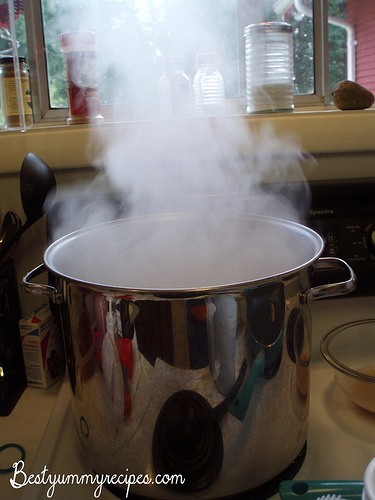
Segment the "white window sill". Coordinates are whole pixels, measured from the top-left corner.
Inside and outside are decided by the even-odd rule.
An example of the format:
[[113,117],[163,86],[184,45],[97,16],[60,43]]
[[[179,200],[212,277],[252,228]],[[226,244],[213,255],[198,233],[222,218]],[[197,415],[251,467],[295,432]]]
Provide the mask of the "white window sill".
[[[258,127],[266,121],[273,124],[277,132],[281,134],[292,133],[298,140],[303,150],[312,154],[351,153],[362,153],[375,152],[375,108],[362,111],[340,111],[335,109],[323,110],[299,110],[292,113],[285,113],[261,115],[253,115],[244,117],[225,117],[226,120],[235,120],[246,119],[249,128]],[[0,163],[0,173],[15,173],[19,171],[24,155],[31,151],[38,155],[53,168],[73,168],[91,166],[94,160],[93,151],[90,147],[90,126],[82,125],[69,126],[60,122],[36,125],[24,132],[17,130],[8,130],[0,131],[0,148],[2,153]],[[120,127],[124,128],[124,132],[143,125],[141,121],[129,123],[107,123],[95,126],[98,133],[104,137]],[[147,127],[152,133],[152,126],[159,126],[157,121],[147,123]]]

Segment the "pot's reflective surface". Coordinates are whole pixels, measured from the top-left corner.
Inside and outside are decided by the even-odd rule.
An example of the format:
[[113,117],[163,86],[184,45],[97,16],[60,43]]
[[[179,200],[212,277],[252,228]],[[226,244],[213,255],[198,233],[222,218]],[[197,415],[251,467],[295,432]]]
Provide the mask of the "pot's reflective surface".
[[[215,215],[185,214],[122,220],[73,233],[52,244],[45,253],[45,266],[57,282],[52,286],[29,283],[44,269],[43,264],[24,277],[23,287],[27,292],[48,294],[60,306],[78,434],[83,448],[94,470],[100,473],[122,475],[128,473],[150,477],[153,484],[136,484],[133,489],[135,493],[154,498],[174,498],[180,494],[188,498],[217,498],[251,490],[274,478],[290,465],[304,447],[308,423],[310,344],[310,314],[308,300],[350,292],[355,286],[355,274],[342,260],[318,258],[324,246],[321,237],[302,225],[271,218],[247,215],[219,218]],[[328,266],[345,268],[349,273],[348,281],[311,287],[310,277],[315,268],[324,271]],[[177,475],[179,484],[156,485],[157,476]]]
[[210,294],[187,299],[154,300],[150,297],[104,294],[90,288],[64,282],[62,313],[75,412],[79,438],[95,471],[111,474],[133,473],[153,476],[180,473],[185,479],[183,486],[134,486],[133,492],[156,498],[175,498],[176,492],[214,498],[249,490],[271,479],[285,469],[304,447],[307,431],[309,388],[310,333],[309,307],[300,303],[300,290],[308,288],[308,272],[304,271],[274,283],[256,286],[231,294]]

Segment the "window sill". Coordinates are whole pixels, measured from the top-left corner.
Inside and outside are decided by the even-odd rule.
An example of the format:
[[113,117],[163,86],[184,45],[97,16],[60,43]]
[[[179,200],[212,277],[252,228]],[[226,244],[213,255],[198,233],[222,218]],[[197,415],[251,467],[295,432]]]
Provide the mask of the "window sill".
[[[285,113],[245,116],[246,120],[250,129],[260,127],[265,122],[273,124],[276,131],[282,135],[291,133],[295,136],[302,149],[312,154],[355,153],[375,151],[375,108],[362,111],[340,111],[336,109],[314,110],[308,109]],[[2,153],[0,164],[0,173],[14,173],[18,172],[24,156],[31,151],[38,155],[53,168],[73,168],[91,166],[94,160],[93,153],[90,149],[90,137],[91,127],[84,125],[69,126],[60,122],[47,124],[38,124],[24,132],[17,130],[0,131],[0,146]],[[144,122],[111,122],[95,126],[97,131],[103,138],[113,130],[122,127],[124,131],[145,125]],[[152,126],[158,126],[158,122],[146,122],[148,130],[152,131]],[[239,120],[244,118],[237,116],[227,116],[225,120]]]

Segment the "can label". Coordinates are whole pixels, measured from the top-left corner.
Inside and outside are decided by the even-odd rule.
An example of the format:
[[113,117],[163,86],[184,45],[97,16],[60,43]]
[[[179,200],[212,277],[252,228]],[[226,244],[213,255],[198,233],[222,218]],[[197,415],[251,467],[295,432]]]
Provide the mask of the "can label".
[[68,55],[66,59],[67,85],[69,100],[70,116],[96,116],[100,114],[100,103],[96,78],[96,59],[94,54],[90,52],[75,52]]
[[[3,80],[4,104],[4,111],[6,116],[19,116],[19,110],[18,105],[17,92],[16,79],[13,77],[4,77]],[[32,115],[32,102],[29,81],[27,77],[20,77],[21,82],[22,96],[24,107],[24,115]]]

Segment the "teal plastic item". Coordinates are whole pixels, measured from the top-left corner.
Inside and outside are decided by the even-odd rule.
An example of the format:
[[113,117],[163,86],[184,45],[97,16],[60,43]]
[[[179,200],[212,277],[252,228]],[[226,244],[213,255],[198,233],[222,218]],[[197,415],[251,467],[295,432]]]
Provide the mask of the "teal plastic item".
[[309,481],[299,480],[289,480],[280,482],[279,493],[282,500],[315,500],[324,495],[341,495],[342,500],[358,500],[362,499],[363,481],[348,481],[344,480],[330,481],[319,481],[313,480]]
[[257,355],[252,366],[250,375],[234,401],[229,408],[229,412],[233,414],[235,417],[241,421],[243,421],[246,415],[249,406],[253,391],[256,380],[264,373],[265,365],[265,355],[263,350],[260,350]]

